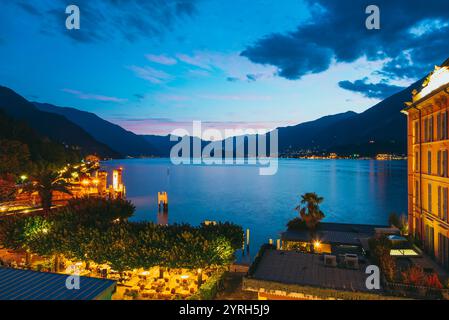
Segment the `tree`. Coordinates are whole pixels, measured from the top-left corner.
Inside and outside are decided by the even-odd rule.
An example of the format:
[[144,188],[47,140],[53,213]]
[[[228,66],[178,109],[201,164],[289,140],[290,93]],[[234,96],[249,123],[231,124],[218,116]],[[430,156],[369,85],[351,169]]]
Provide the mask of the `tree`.
[[11,175],[5,175],[2,177],[0,177],[0,203],[14,200],[16,198],[17,190],[17,189],[14,177]]
[[44,211],[49,211],[52,205],[53,192],[56,191],[68,194],[72,194],[68,188],[70,184],[64,179],[58,173],[47,168],[44,168],[39,170],[36,174],[32,176],[31,181],[24,188],[24,192],[30,193],[37,192],[41,201],[41,205]]
[[20,142],[21,141],[1,139],[0,142],[0,176],[7,174],[13,174],[17,176],[23,173],[29,169],[30,158],[30,154],[28,146]]
[[392,245],[391,241],[384,235],[378,237],[372,238],[369,241],[370,255],[374,263],[379,266],[388,281],[394,281],[396,273],[396,264],[394,258],[390,254],[391,249]]
[[398,228],[400,231],[401,235],[408,235],[408,223],[407,216],[403,214],[399,216],[399,215],[393,212],[389,215],[388,223],[391,226]]
[[306,193],[301,195],[301,199],[300,204],[294,209],[298,211],[301,218],[305,223],[308,228],[313,235],[320,221],[325,217],[324,213],[320,209],[319,205],[323,202],[324,198],[319,196],[315,193]]

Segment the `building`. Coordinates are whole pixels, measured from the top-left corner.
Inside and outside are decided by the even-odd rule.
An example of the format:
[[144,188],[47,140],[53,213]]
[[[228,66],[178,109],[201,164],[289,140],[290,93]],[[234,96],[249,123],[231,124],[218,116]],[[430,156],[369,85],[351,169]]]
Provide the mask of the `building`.
[[394,234],[400,231],[396,229],[391,229],[386,226],[378,225],[347,224],[345,223],[331,223],[321,222],[313,237],[308,229],[300,230],[287,230],[281,234],[282,248],[288,250],[299,250],[305,252],[309,252],[329,254],[351,253],[356,254],[362,254],[368,250],[368,239],[372,237],[377,233],[381,231],[385,234]]
[[408,127],[407,131],[408,151],[408,206],[409,228],[411,233],[422,242],[425,251],[436,259],[445,269],[449,270],[449,169],[448,157],[449,151],[449,130],[448,126],[449,108],[449,59],[431,73],[424,82],[420,90],[414,90],[412,100],[406,103],[406,107],[403,111],[407,116]]
[[351,266],[341,263],[333,265],[327,264],[325,255],[303,253],[294,251],[268,249],[262,250],[257,260],[252,265],[248,274],[243,280],[243,290],[257,292],[259,300],[370,300],[395,299],[384,292],[382,288],[369,290],[366,285],[367,276],[365,272],[367,261]]
[[113,294],[116,290],[116,282],[112,280],[87,277],[80,277],[79,285],[79,289],[68,289],[66,285],[67,275],[52,273],[6,268],[0,267],[0,300],[110,300]]

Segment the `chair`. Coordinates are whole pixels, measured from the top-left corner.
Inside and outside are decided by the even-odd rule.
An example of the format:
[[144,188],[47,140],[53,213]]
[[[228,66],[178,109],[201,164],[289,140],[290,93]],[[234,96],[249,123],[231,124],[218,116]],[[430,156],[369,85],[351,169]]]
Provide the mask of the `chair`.
[[334,267],[338,266],[337,265],[337,257],[334,255],[324,255],[324,262],[325,266]]
[[357,269],[359,268],[358,257],[356,254],[346,254],[344,260],[347,267],[353,269]]

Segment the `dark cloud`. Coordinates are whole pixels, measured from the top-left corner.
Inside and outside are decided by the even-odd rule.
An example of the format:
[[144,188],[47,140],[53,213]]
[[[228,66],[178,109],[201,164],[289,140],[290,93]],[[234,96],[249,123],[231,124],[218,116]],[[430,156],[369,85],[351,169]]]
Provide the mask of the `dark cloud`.
[[261,74],[247,74],[246,77],[249,82],[253,82],[258,80],[262,78],[265,75]]
[[[166,32],[174,29],[178,22],[195,14],[198,0],[130,0],[126,1],[118,0],[100,0],[96,1],[86,0],[55,0],[49,7],[45,7],[41,28],[42,34],[52,34],[59,32],[78,42],[91,42],[101,40],[109,40],[116,37],[132,42],[142,38],[150,38],[162,36]],[[75,4],[80,8],[81,16],[81,30],[66,30],[65,25],[66,18],[65,9],[69,4]],[[41,4],[31,2],[17,2],[18,6],[29,13],[42,14]]]
[[134,97],[138,99],[139,100],[143,100],[145,96],[144,94],[143,94],[138,93],[134,94]]
[[359,93],[366,97],[370,98],[383,99],[388,97],[404,89],[404,87],[397,86],[389,84],[385,82],[376,83],[376,84],[372,83],[368,83],[368,78],[363,78],[365,79],[357,80],[353,82],[347,80],[338,82],[338,84],[341,88]]
[[306,0],[311,8],[314,8],[312,19],[292,32],[284,34],[270,34],[248,46],[241,54],[256,63],[277,66],[279,76],[289,79],[298,79],[307,74],[321,72],[327,70],[334,59],[338,62],[352,62],[364,56],[370,61],[388,58],[392,60],[379,72],[386,76],[400,78],[409,77],[413,78],[420,77],[431,69],[433,64],[439,64],[449,56],[447,41],[449,30],[449,1],[433,0],[417,0],[401,1],[379,0],[374,3],[380,7],[381,17],[381,30],[366,30],[365,21],[368,15],[364,12],[367,6],[373,4],[371,0]]
[[236,82],[240,80],[239,78],[235,77],[228,77],[225,79],[229,82]]

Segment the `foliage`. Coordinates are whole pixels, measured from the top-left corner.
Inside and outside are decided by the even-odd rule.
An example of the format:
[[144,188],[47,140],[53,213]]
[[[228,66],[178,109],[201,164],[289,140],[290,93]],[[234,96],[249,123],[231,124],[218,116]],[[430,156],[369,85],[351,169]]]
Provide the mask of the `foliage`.
[[216,296],[218,292],[223,284],[226,271],[223,269],[219,269],[210,277],[207,280],[200,288],[195,295],[189,297],[189,300],[213,300]]
[[401,273],[403,282],[406,284],[417,286],[422,286],[434,288],[439,289],[444,288],[439,279],[437,274],[435,272],[429,275],[426,274],[420,266],[412,266],[405,271]]
[[388,224],[391,226],[398,227],[399,229],[400,223],[400,222],[398,214],[394,212],[391,212],[388,219]]
[[9,217],[0,221],[0,241],[6,247],[13,249],[26,249],[39,255],[48,257],[57,254],[61,254],[71,259],[85,261],[89,260],[99,264],[106,263],[116,270],[121,271],[138,268],[149,268],[155,266],[175,268],[204,268],[208,266],[229,264],[234,258],[234,251],[240,248],[243,231],[241,227],[228,223],[219,223],[213,228],[202,225],[196,228],[186,224],[163,226],[145,222],[128,222],[127,218],[134,209],[129,202],[123,200],[85,199],[71,200],[67,207],[44,217],[34,216],[26,218],[20,217]]
[[83,226],[97,227],[103,229],[118,219],[118,220],[123,221],[132,216],[135,210],[134,205],[129,201],[122,199],[108,200],[103,198],[91,197],[82,197],[69,200],[68,204],[60,210],[56,218],[64,222],[68,229],[72,226],[85,225]]
[[303,221],[300,217],[296,217],[288,222],[287,225],[288,230],[292,230],[301,231],[307,230],[307,226],[304,220]]
[[77,150],[69,149],[62,144],[54,142],[39,134],[24,122],[13,119],[0,110],[0,176],[7,173],[17,176],[21,174],[26,174],[34,170],[39,165],[51,166],[54,168],[62,167],[67,163],[79,162],[80,156]]
[[28,146],[16,140],[12,140],[0,139],[0,176],[7,174],[13,174],[17,176],[29,169],[30,153]]
[[396,263],[393,257],[391,257],[390,253],[392,246],[391,242],[385,235],[381,235],[383,236],[372,238],[369,241],[369,245],[371,257],[374,263],[377,264],[384,274],[386,279],[389,281],[393,281],[395,277],[396,273]]
[[306,193],[303,195],[301,195],[301,199],[300,204],[295,209],[298,211],[301,218],[304,221],[308,228],[312,233],[316,230],[317,226],[321,220],[325,217],[324,213],[320,209],[319,205],[323,202],[324,198],[319,196],[315,193]]
[[62,179],[58,173],[52,170],[47,167],[43,167],[36,171],[32,176],[29,183],[24,187],[24,192],[32,193],[33,192],[37,192],[41,201],[41,205],[43,209],[47,211],[51,208],[52,204],[53,191],[58,191],[63,193],[72,194],[68,188],[70,184],[64,179]]
[[407,216],[403,214],[399,216],[399,215],[393,212],[389,215],[389,217],[388,221],[389,225],[393,226],[399,229],[402,236],[403,235],[408,235],[408,223]]
[[2,177],[0,177],[0,203],[3,202],[10,201],[14,200],[16,196],[18,191],[16,185],[15,180],[13,176],[9,174],[7,174]]

